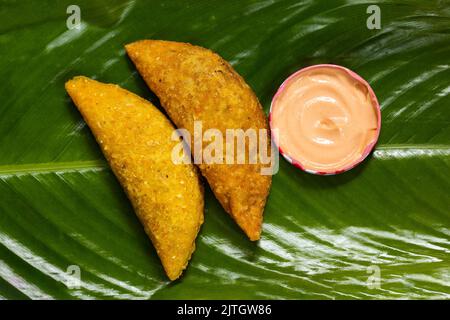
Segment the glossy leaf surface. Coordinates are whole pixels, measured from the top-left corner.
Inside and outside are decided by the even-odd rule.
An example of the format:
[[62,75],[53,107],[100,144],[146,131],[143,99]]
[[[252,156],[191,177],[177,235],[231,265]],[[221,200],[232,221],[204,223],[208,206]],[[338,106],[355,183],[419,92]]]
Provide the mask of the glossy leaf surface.
[[[0,298],[90,298],[227,299],[278,298],[295,299],[450,298],[450,67],[450,3],[446,1],[378,1],[381,12],[381,29],[369,30],[366,25],[368,1],[229,0],[163,1],[77,1],[81,11],[81,29],[68,30],[66,25],[68,1],[22,1],[0,0],[0,231]],[[208,188],[205,195],[205,223],[197,241],[197,248],[186,274],[173,284],[168,281],[150,242],[144,233],[127,199],[104,159],[88,128],[66,94],[63,85],[67,79],[80,74],[119,85],[157,103],[155,96],[149,91],[124,52],[123,44],[145,38],[184,41],[210,48],[229,60],[255,91],[267,112],[272,96],[285,78],[300,67],[320,63],[335,63],[353,69],[367,80],[376,92],[382,108],[382,133],[376,150],[360,167],[339,176],[323,177],[302,173],[282,160],[266,208],[262,239],[257,243],[250,243],[223,210]],[[79,286],[67,287],[77,269],[82,277]]]

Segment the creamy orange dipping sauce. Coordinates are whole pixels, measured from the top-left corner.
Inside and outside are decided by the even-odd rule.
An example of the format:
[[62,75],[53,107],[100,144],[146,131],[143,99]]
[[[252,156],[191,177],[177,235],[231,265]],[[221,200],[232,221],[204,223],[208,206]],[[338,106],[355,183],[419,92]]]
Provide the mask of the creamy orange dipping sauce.
[[274,98],[271,109],[271,126],[275,141],[283,155],[289,160],[303,169],[314,173],[329,174],[342,172],[351,168],[363,160],[372,149],[378,137],[380,126],[380,118],[378,102],[370,86],[361,78],[351,71],[342,67],[330,65],[318,65],[301,70],[286,80]]

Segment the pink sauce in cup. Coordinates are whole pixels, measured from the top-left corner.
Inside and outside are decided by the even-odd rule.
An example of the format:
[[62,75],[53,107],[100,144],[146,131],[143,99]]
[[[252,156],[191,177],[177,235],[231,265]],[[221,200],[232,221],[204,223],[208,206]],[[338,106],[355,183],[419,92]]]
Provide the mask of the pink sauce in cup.
[[312,66],[299,70],[283,82],[272,101],[269,120],[274,141],[278,147],[281,154],[291,163],[305,171],[316,174],[327,175],[341,173],[354,167],[365,159],[372,150],[378,139],[381,126],[381,118],[380,109],[376,96],[368,83],[357,74],[346,68],[335,65],[323,64]]

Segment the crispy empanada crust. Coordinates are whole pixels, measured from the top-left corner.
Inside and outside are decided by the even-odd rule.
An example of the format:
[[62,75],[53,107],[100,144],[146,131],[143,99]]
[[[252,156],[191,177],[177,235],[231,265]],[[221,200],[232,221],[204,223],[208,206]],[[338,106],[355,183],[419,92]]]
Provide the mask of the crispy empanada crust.
[[123,89],[116,85],[101,83],[85,77],[76,77],[66,83],[66,89],[94,135],[111,167],[131,202],[137,215],[156,249],[167,275],[172,280],[177,279],[186,267],[195,247],[195,240],[203,220],[203,209],[204,205],[203,192],[195,166],[188,164],[173,164],[170,154],[177,142],[170,139],[174,129],[167,118],[149,102],[130,92]]
[[[204,48],[185,43],[154,40],[143,40],[126,45],[127,53],[150,88],[159,98],[162,105],[171,119],[178,128],[186,128],[194,137],[194,121],[202,121],[203,131],[213,128],[219,129],[225,137],[225,129],[267,129],[267,149],[270,154],[270,142],[268,122],[261,106],[256,96],[240,75],[235,72],[229,63],[213,52]],[[251,240],[258,240],[260,236],[264,209],[271,183],[271,175],[261,175],[261,164],[238,164],[199,164],[200,169],[223,207],[234,219]],[[209,144],[203,140],[203,147]],[[194,142],[192,138],[192,150]]]

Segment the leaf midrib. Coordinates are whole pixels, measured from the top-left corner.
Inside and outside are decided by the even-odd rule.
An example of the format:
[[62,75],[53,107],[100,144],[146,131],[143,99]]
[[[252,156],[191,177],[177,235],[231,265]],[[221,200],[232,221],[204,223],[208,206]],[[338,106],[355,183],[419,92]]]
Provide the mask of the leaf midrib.
[[108,168],[108,164],[103,160],[87,160],[85,161],[57,162],[45,163],[32,163],[28,164],[6,165],[0,166],[0,176],[7,176],[25,174],[41,173],[58,172],[65,172],[74,171],[89,170],[104,169]]
[[[26,164],[4,165],[0,165],[0,176],[10,176],[24,174],[63,172],[90,170],[96,170],[107,169],[109,167],[106,161],[100,159],[96,160],[75,161],[63,162],[32,163]],[[378,145],[375,150],[406,150],[410,149],[415,150],[437,150],[448,151],[450,154],[450,146],[446,145],[435,144],[419,145],[398,144],[396,145]]]

